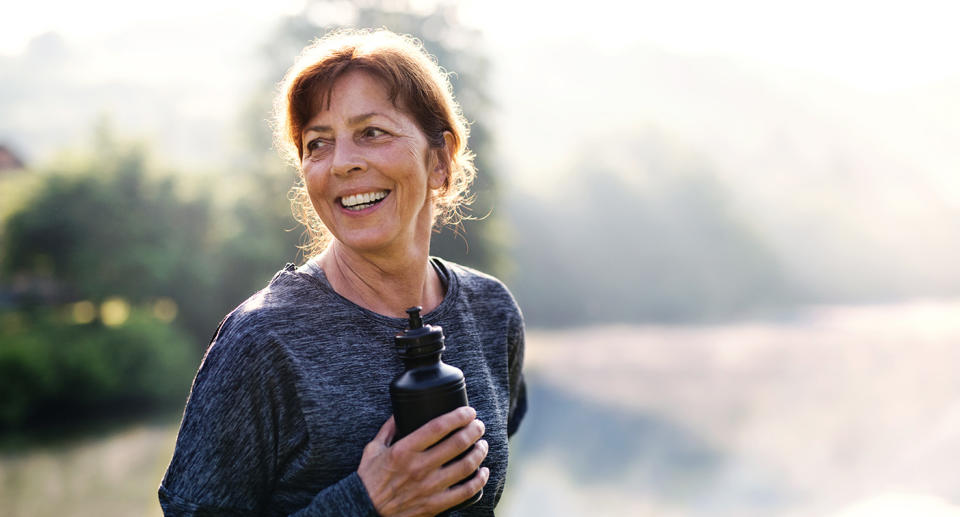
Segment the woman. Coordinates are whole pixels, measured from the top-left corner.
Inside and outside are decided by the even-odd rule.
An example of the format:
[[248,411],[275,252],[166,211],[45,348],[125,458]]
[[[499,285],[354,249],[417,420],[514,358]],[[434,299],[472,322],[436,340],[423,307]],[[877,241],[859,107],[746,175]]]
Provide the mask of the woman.
[[[485,489],[480,502],[456,512],[461,515],[491,515],[504,487],[507,462],[507,437],[516,430],[526,408],[522,373],[523,319],[511,295],[499,280],[429,255],[429,238],[435,222],[456,222],[457,210],[474,175],[465,124],[445,75],[414,40],[384,31],[331,34],[306,49],[286,77],[277,104],[276,137],[301,172],[302,183],[295,189],[295,212],[314,238],[310,249],[318,253],[298,269],[288,264],[268,285],[227,315],[211,344],[194,381],[171,462],[158,492],[166,515],[435,515]],[[403,368],[393,348],[393,337],[405,327],[405,308],[422,305],[425,323],[443,326],[447,345],[443,360],[464,370],[471,406],[440,416],[394,444],[388,384]],[[481,473],[462,485],[454,484],[479,468]],[[450,462],[475,444],[470,454]]]

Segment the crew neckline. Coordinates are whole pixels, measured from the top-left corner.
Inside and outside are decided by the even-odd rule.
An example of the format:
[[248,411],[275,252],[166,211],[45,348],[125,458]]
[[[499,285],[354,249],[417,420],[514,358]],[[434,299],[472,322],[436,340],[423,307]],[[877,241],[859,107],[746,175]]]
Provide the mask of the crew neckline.
[[[293,272],[305,277],[316,287],[335,297],[340,303],[357,311],[368,318],[391,327],[404,326],[408,318],[389,316],[370,310],[355,303],[334,290],[326,276],[325,272],[318,262],[318,257],[313,257]],[[456,275],[446,262],[438,257],[430,256],[428,260],[437,272],[444,287],[444,295],[440,304],[428,313],[421,315],[425,323],[435,322],[444,318],[453,306],[459,287]]]

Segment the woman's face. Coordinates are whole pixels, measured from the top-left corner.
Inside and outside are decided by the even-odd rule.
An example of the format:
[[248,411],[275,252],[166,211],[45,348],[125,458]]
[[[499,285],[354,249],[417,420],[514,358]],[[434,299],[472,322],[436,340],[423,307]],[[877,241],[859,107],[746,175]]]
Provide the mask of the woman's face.
[[433,219],[430,190],[443,186],[445,171],[438,158],[438,152],[430,149],[425,136],[411,117],[393,105],[384,87],[374,76],[362,71],[351,71],[337,80],[332,88],[329,108],[317,113],[308,121],[302,134],[303,155],[301,163],[306,188],[316,212],[337,241],[358,252],[381,252],[399,249],[415,242],[428,242]]

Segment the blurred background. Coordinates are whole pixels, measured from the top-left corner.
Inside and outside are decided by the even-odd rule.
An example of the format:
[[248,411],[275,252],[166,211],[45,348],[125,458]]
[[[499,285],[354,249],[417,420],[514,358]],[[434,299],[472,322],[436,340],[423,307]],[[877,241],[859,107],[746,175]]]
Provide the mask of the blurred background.
[[418,36],[448,71],[468,119],[481,173],[473,215],[462,237],[444,231],[434,239],[432,253],[497,274],[509,284],[526,315],[530,413],[511,445],[511,472],[500,515],[805,516],[960,516],[960,383],[960,169],[960,6],[950,1],[660,2],[556,2],[397,0],[170,1],[154,4],[93,0],[86,2],[23,2],[6,7],[0,23],[0,516],[160,515],[155,491],[172,453],[180,412],[206,343],[221,317],[289,262],[303,262],[286,195],[296,176],[273,151],[267,121],[275,85],[303,45],[333,27],[383,27]]

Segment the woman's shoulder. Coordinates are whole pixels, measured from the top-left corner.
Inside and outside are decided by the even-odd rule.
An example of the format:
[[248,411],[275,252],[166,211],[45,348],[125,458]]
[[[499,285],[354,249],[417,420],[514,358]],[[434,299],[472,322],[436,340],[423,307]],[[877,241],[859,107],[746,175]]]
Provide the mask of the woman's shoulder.
[[240,343],[249,342],[261,342],[272,334],[272,330],[296,321],[303,306],[303,300],[315,290],[305,276],[297,272],[293,263],[277,272],[266,286],[253,294],[225,316],[213,337],[212,342],[227,340]]
[[294,276],[295,269],[292,263],[275,273],[267,285],[254,293],[236,307],[227,317],[233,319],[255,319],[265,317],[282,310],[294,301],[298,290],[303,288],[302,282]]
[[494,292],[502,293],[508,295],[510,294],[509,290],[503,281],[492,275],[471,267],[462,265],[445,259],[434,257],[433,260],[448,271],[451,275],[455,276],[461,288],[489,293]]
[[455,279],[460,294],[470,299],[474,303],[482,303],[509,309],[519,314],[519,307],[514,297],[504,282],[492,275],[473,268],[435,257],[434,260],[447,270],[450,276]]

